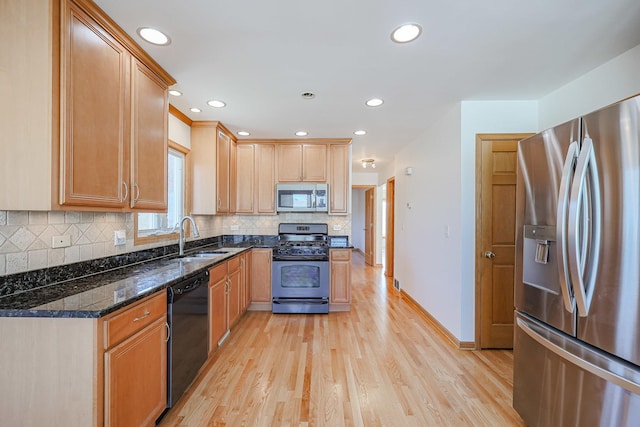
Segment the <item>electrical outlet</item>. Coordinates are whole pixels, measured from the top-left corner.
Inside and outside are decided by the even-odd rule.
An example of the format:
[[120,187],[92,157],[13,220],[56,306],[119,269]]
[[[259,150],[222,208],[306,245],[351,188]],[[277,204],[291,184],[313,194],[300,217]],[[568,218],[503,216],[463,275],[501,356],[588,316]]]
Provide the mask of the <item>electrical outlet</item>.
[[239,229],[239,225],[231,225],[230,228],[231,231],[238,231]]
[[114,246],[118,246],[127,244],[126,243],[126,230],[115,230],[114,233]]
[[333,227],[333,231],[340,231],[342,230],[342,226],[340,225],[334,225]]
[[71,236],[69,235],[65,235],[61,236],[53,236],[52,239],[52,245],[51,243],[52,248],[63,248],[71,246]]
[[393,285],[395,289],[399,291],[400,289],[400,284],[399,280],[395,279],[394,278],[394,283]]

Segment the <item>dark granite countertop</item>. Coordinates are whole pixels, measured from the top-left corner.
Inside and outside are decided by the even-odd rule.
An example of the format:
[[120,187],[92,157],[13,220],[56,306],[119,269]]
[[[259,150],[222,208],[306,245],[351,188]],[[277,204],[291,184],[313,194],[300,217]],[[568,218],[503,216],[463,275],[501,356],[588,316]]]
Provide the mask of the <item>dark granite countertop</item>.
[[[0,317],[51,317],[98,318],[170,286],[255,246],[242,244],[233,244],[229,246],[216,245],[211,248],[220,251],[224,249],[227,253],[211,258],[187,262],[177,258],[175,254],[158,258],[100,273],[48,285],[0,298]],[[208,247],[199,247],[198,250],[206,250]],[[255,245],[258,246],[271,247],[267,245]]]

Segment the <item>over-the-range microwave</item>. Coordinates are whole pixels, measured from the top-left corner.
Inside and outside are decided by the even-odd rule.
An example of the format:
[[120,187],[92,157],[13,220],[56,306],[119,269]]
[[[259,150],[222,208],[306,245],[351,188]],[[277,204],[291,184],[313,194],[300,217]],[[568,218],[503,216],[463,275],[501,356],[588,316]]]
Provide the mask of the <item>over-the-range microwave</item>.
[[328,212],[328,184],[298,183],[294,184],[276,184],[276,202],[277,212]]

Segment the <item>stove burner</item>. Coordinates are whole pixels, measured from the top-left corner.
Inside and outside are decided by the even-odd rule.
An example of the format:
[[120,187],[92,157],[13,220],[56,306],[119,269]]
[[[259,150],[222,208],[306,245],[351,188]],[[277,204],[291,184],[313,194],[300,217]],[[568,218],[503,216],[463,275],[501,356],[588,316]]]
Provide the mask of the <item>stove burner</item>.
[[328,260],[329,256],[329,245],[327,237],[328,228],[326,224],[280,224],[279,229],[279,244],[273,250],[273,259],[276,260]]

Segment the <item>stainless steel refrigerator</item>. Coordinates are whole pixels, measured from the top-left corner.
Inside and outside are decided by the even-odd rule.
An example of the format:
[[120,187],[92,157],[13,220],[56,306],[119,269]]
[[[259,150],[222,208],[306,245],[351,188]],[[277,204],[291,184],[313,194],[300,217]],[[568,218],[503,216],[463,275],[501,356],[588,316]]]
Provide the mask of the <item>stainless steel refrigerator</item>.
[[515,288],[514,387],[513,406],[529,426],[640,426],[640,96],[607,107],[520,141],[518,149],[518,171]]

